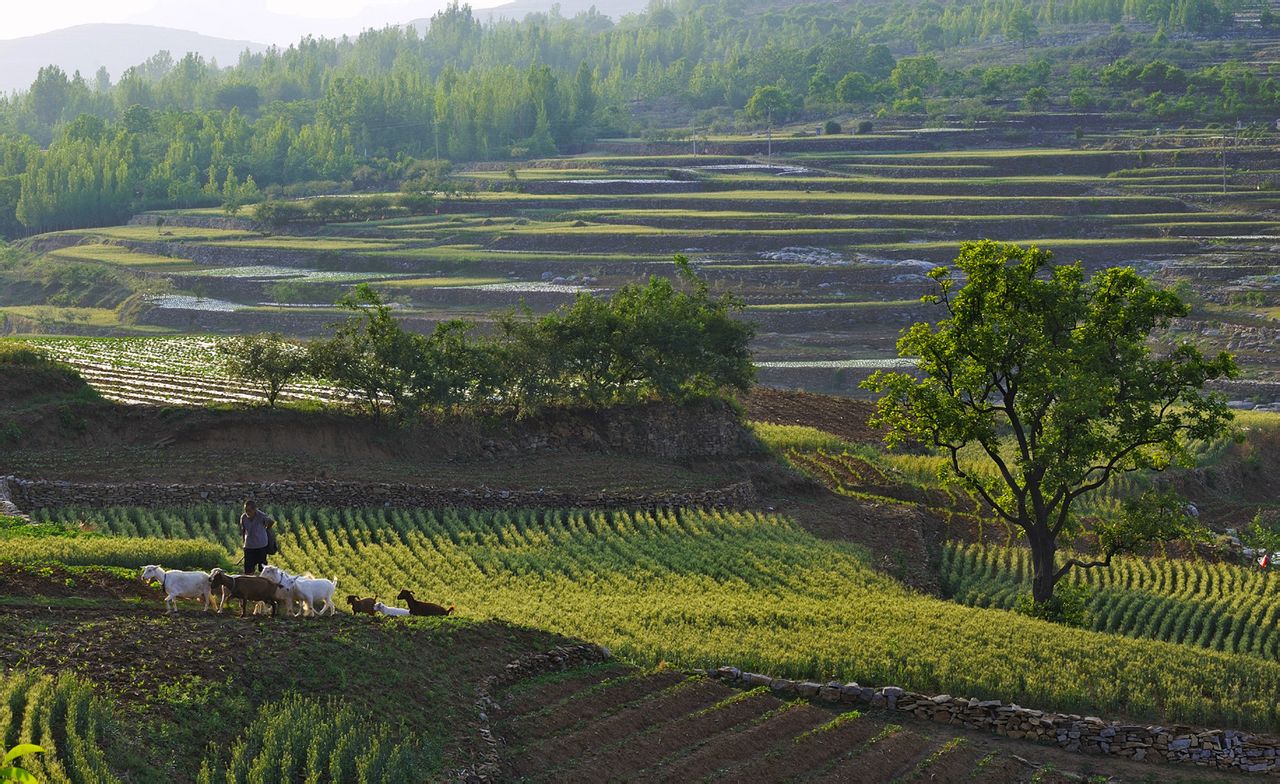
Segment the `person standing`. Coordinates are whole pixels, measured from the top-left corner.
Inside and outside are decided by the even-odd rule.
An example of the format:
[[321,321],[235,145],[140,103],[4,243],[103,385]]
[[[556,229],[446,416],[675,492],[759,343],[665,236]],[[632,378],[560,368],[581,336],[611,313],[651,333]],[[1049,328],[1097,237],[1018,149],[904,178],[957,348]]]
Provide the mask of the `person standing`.
[[253,501],[247,499],[244,504],[244,512],[240,518],[240,527],[242,535],[244,559],[243,574],[255,574],[267,565],[268,545],[268,529],[275,525],[275,521],[257,508]]

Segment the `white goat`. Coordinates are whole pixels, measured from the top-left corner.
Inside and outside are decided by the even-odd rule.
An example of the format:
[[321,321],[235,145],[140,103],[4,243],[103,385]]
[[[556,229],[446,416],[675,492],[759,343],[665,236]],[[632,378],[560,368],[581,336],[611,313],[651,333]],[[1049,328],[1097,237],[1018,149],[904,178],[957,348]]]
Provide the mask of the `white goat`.
[[301,603],[304,616],[309,617],[313,615],[333,615],[336,611],[336,604],[332,599],[337,587],[337,578],[330,579],[316,578],[308,575],[293,575],[276,566],[269,565],[262,568],[261,576],[277,584],[285,591],[288,601]]
[[175,613],[177,609],[176,598],[198,599],[204,603],[206,612],[216,608],[211,589],[211,581],[209,572],[197,571],[167,570],[158,565],[148,565],[142,568],[141,579],[146,582],[158,581],[166,595],[165,603],[169,613]]
[[401,608],[388,606],[379,601],[374,604],[374,610],[385,615],[396,617],[399,616],[406,616],[410,615],[410,610],[406,608]]

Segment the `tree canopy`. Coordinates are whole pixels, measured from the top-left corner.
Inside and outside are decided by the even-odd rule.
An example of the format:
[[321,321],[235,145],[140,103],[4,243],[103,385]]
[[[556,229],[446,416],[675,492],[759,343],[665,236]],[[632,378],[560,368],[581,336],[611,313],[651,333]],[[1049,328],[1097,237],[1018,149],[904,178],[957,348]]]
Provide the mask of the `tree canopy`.
[[285,343],[277,334],[224,339],[219,349],[232,376],[263,386],[272,405],[282,386],[304,372],[343,389],[377,417],[388,409],[401,420],[429,412],[454,411],[527,415],[550,406],[606,406],[656,400],[682,403],[718,396],[729,390],[747,391],[755,375],[748,348],[754,327],[734,316],[741,304],[730,297],[713,297],[682,256],[675,257],[679,282],[654,275],[647,283],[624,286],[607,299],[583,292],[572,304],[539,318],[510,314],[500,320],[496,334],[480,334],[473,322],[458,319],[440,323],[428,334],[412,333],[396,316],[396,308],[371,286],[362,283],[338,302],[352,315],[336,325],[331,338],[311,341],[305,348]]
[[1035,568],[1032,597],[1039,604],[1051,601],[1056,582],[1072,568],[1104,565],[1113,555],[1186,532],[1185,516],[1166,514],[1168,504],[1135,504],[1120,518],[1097,525],[1101,555],[1098,561],[1056,560],[1059,537],[1079,531],[1075,502],[1125,472],[1162,469],[1189,459],[1188,440],[1218,437],[1233,417],[1222,398],[1201,392],[1206,381],[1235,376],[1237,367],[1228,353],[1207,359],[1189,343],[1156,352],[1148,338],[1189,310],[1174,294],[1156,287],[1130,268],[1114,267],[1087,277],[1081,264],[1053,265],[1047,250],[986,241],[963,244],[953,270],[943,266],[929,273],[941,290],[925,299],[943,305],[947,317],[935,324],[917,323],[905,331],[898,345],[900,355],[918,359],[918,374],[876,373],[864,385],[881,394],[876,422],[888,428],[891,445],[914,439],[948,457],[945,476],[980,497],[1000,518],[1026,535]]

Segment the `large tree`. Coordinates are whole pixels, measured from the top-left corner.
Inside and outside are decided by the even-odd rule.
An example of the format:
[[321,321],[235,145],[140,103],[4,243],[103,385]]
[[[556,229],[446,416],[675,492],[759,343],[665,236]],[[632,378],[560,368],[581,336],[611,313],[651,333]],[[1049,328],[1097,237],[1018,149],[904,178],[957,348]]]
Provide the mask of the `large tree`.
[[1187,343],[1157,353],[1149,336],[1189,310],[1173,293],[1157,288],[1131,269],[1117,266],[1086,277],[1081,265],[1051,265],[1048,251],[986,241],[964,244],[956,261],[959,274],[944,266],[929,273],[941,290],[925,299],[943,306],[947,316],[936,324],[918,323],[906,330],[897,347],[901,356],[918,358],[918,373],[875,373],[864,386],[883,395],[878,404],[878,423],[888,427],[890,444],[912,439],[941,451],[948,458],[947,477],[979,496],[999,517],[1025,534],[1034,561],[1033,598],[1038,605],[1052,601],[1055,584],[1072,569],[1105,566],[1114,554],[1173,537],[1186,529],[1179,516],[1133,504],[1128,515],[1098,523],[1101,555],[1095,560],[1057,559],[1059,537],[1079,530],[1073,509],[1077,500],[1125,472],[1159,470],[1188,458],[1187,440],[1220,436],[1232,417],[1221,398],[1200,392],[1206,380],[1235,376],[1236,366],[1228,353],[1209,359]]

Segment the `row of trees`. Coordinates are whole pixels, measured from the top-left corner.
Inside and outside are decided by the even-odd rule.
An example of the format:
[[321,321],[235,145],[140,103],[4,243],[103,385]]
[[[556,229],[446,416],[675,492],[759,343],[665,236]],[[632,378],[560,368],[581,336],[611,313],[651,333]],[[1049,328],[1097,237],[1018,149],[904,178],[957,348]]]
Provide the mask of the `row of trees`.
[[571,305],[539,318],[510,314],[499,321],[494,334],[479,335],[473,322],[454,320],[439,323],[429,335],[407,331],[396,317],[394,309],[370,286],[360,285],[339,302],[353,315],[336,326],[332,336],[303,344],[287,341],[276,335],[252,335],[223,340],[218,346],[229,375],[261,386],[269,405],[274,405],[283,387],[305,375],[319,378],[343,390],[377,418],[388,412],[400,421],[439,411],[527,415],[551,406],[603,406],[654,399],[683,402],[748,388],[754,373],[747,346],[754,328],[733,316],[740,306],[730,298],[712,298],[705,284],[691,273],[686,259],[676,257],[681,285],[655,275],[646,284],[625,286],[607,300],[583,293]]

